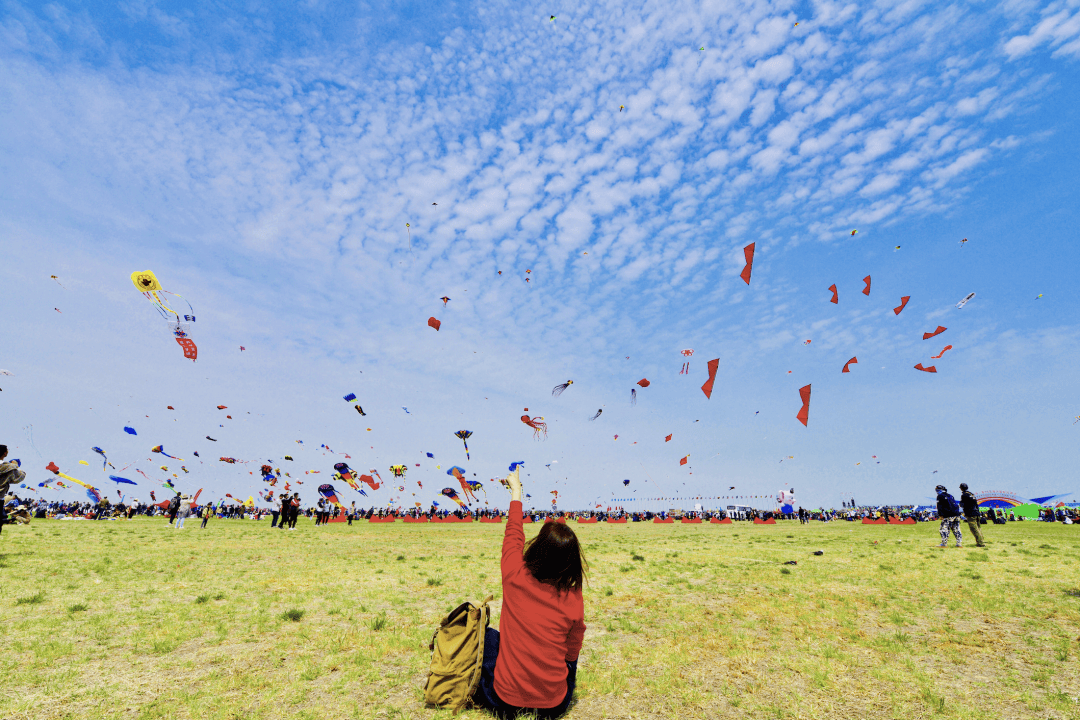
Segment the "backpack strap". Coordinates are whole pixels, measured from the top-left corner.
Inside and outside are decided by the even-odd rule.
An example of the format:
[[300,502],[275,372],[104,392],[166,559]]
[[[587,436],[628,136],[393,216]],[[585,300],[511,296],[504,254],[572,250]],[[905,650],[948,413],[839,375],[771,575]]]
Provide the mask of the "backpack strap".
[[[466,707],[472,705],[471,700],[475,693],[480,682],[482,674],[486,635],[486,629],[488,628],[490,620],[490,609],[489,604],[493,599],[493,595],[488,595],[480,604],[478,607],[480,611],[480,626],[477,655],[477,659],[474,668],[473,675],[470,681],[468,696],[469,700],[465,704]],[[457,714],[463,707],[454,711]]]

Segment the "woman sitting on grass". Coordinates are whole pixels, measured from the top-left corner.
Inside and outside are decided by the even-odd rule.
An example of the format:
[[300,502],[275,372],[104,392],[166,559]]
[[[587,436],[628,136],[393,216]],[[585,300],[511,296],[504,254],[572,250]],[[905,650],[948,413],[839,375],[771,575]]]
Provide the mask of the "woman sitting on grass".
[[555,718],[565,712],[571,701],[576,681],[577,661],[585,630],[582,585],[587,567],[574,531],[563,524],[545,523],[536,538],[526,544],[523,530],[522,491],[517,465],[506,481],[512,496],[503,544],[501,567],[503,594],[500,630],[487,629],[481,678],[474,700],[478,704],[489,708],[499,717],[515,717],[523,712],[535,713],[538,718]]

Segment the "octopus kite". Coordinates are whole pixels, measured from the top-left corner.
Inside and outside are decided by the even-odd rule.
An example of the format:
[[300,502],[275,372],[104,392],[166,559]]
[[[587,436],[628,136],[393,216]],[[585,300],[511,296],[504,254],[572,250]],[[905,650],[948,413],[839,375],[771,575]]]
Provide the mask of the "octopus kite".
[[541,432],[546,440],[547,434],[547,425],[543,420],[545,419],[541,416],[537,416],[532,418],[527,414],[520,417],[521,421],[534,430],[534,439],[540,440]]
[[573,384],[574,380],[569,380],[564,383],[555,386],[552,391],[552,397],[558,397],[565,390],[571,385]]

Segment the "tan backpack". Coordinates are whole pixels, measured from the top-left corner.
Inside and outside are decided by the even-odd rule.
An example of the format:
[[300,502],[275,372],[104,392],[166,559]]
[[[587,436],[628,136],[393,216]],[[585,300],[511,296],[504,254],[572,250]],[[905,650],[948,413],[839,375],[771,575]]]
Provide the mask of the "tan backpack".
[[432,655],[429,672],[424,689],[424,699],[427,704],[451,709],[456,714],[468,705],[480,681],[484,652],[484,641],[490,618],[490,610],[488,604],[494,597],[489,595],[478,607],[467,601],[452,611],[442,620],[429,645]]

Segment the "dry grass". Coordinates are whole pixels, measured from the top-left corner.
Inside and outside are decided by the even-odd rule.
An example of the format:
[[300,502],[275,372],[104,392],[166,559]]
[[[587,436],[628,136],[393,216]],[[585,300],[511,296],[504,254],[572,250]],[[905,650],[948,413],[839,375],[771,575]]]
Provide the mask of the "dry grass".
[[[1020,522],[986,529],[990,548],[938,549],[936,526],[891,527],[786,523],[777,526],[577,525],[592,567],[577,699],[568,718],[1078,718],[1080,690],[1080,528]],[[420,688],[430,658],[426,646],[440,616],[463,600],[499,593],[498,557],[503,526],[332,525],[319,529],[302,520],[295,532],[270,531],[266,523],[212,521],[204,532],[195,524],[174,532],[162,520],[124,522],[45,522],[5,529],[0,537],[0,573],[0,718],[443,718],[450,714],[423,708]]]

